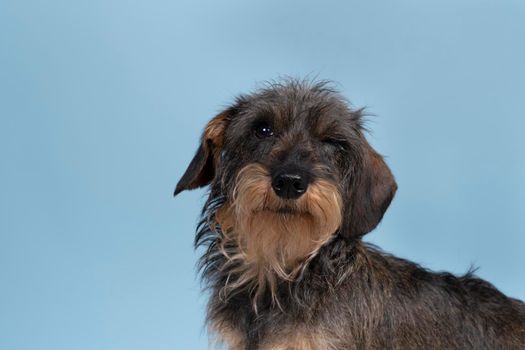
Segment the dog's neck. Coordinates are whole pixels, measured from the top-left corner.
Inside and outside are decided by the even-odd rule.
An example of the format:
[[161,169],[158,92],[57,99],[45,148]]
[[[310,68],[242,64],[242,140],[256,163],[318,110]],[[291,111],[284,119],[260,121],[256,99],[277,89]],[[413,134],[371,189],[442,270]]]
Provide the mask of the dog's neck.
[[239,294],[250,299],[249,303],[255,311],[261,307],[282,308],[282,305],[290,302],[303,303],[303,294],[309,294],[307,290],[301,290],[303,280],[315,274],[330,276],[335,284],[339,283],[347,277],[351,271],[348,261],[352,259],[360,249],[361,243],[360,239],[346,239],[338,231],[319,244],[311,254],[305,256],[295,264],[292,270],[287,270],[280,274],[275,272],[261,263],[260,266],[248,265],[252,262],[246,260],[246,253],[235,239],[230,239],[232,232],[225,234],[215,219],[216,210],[207,216],[208,223],[200,225],[196,241],[197,245],[204,245],[207,249],[201,260],[201,266],[203,270],[203,277],[207,283],[217,294],[220,299],[227,300]]
[[[248,334],[244,341],[248,344],[257,344],[260,340],[260,332],[255,330],[264,327],[259,320],[276,317],[285,317],[293,315],[294,319],[299,323],[303,322],[307,324],[315,321],[311,318],[317,316],[311,311],[316,309],[315,305],[322,303],[328,291],[337,289],[354,278],[354,273],[366,273],[367,247],[358,239],[345,239],[341,234],[335,234],[332,240],[323,245],[316,256],[311,259],[297,279],[290,281],[279,279],[273,295],[270,290],[266,290],[255,301],[253,293],[249,288],[243,288],[232,291],[228,296],[222,293],[224,285],[228,282],[228,271],[220,268],[213,270],[210,264],[208,273],[205,277],[211,288],[212,293],[208,307],[208,316],[213,332],[224,332],[220,329],[225,325],[229,328],[242,330],[242,334]],[[214,268],[224,263],[224,258],[217,255],[218,260],[213,263]],[[202,259],[208,259],[209,250]]]

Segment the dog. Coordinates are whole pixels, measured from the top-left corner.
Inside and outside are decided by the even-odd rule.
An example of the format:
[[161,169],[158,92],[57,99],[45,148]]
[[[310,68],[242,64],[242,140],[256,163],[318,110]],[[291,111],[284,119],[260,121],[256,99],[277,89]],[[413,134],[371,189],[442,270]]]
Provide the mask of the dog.
[[205,249],[200,264],[205,284],[210,293],[207,316],[209,331],[218,342],[233,350],[394,349],[525,349],[525,303],[504,295],[489,283],[476,277],[470,272],[463,276],[432,272],[413,263],[390,255],[362,241],[362,237],[379,224],[397,189],[395,179],[381,155],[372,148],[364,136],[363,111],[354,109],[330,83],[290,79],[266,84],[251,94],[239,96],[232,105],[213,118],[206,126],[197,152],[176,186],[175,193],[209,185],[209,193],[197,231],[195,245]]

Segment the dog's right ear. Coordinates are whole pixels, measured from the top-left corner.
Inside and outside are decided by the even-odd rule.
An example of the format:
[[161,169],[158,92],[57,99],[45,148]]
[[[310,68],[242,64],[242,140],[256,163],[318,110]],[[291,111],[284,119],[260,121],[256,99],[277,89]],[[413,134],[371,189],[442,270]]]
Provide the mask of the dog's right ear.
[[212,181],[215,176],[215,168],[220,155],[224,140],[224,133],[226,128],[229,123],[232,112],[232,109],[227,109],[216,116],[208,123],[201,138],[201,143],[196,153],[188,167],[176,186],[174,193],[175,196],[184,190],[189,190],[208,185]]

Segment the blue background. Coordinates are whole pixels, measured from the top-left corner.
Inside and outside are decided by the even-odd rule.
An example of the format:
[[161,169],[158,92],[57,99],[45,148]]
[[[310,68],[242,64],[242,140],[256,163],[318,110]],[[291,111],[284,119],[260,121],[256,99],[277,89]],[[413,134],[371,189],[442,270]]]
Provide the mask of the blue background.
[[203,322],[206,297],[201,293],[194,265],[199,255],[192,248],[194,226],[203,201],[204,189],[172,197],[172,190],[196,149],[198,138],[207,120],[230,102],[237,93],[250,91],[257,83],[283,75],[304,76],[308,74],[335,80],[341,90],[357,106],[366,106],[372,115],[370,142],[387,157],[400,189],[381,226],[366,238],[387,250],[435,269],[463,273],[473,264],[480,267],[477,273],[511,296],[525,299],[525,3],[521,1],[446,0],[424,1],[163,1],[30,1],[0,0],[0,349],[207,349],[207,342]]

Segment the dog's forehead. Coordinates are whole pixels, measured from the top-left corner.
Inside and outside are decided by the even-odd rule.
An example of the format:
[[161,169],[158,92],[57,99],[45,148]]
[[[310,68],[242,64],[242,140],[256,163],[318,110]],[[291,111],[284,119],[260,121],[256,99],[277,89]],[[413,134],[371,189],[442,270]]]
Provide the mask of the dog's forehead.
[[290,86],[278,87],[280,88],[267,89],[245,97],[240,111],[240,123],[249,127],[250,123],[255,121],[264,120],[270,123],[281,132],[290,131],[312,131],[316,133],[324,133],[334,128],[342,129],[343,124],[348,124],[354,122],[348,116],[350,111],[346,103],[341,96],[330,90],[317,87]]

